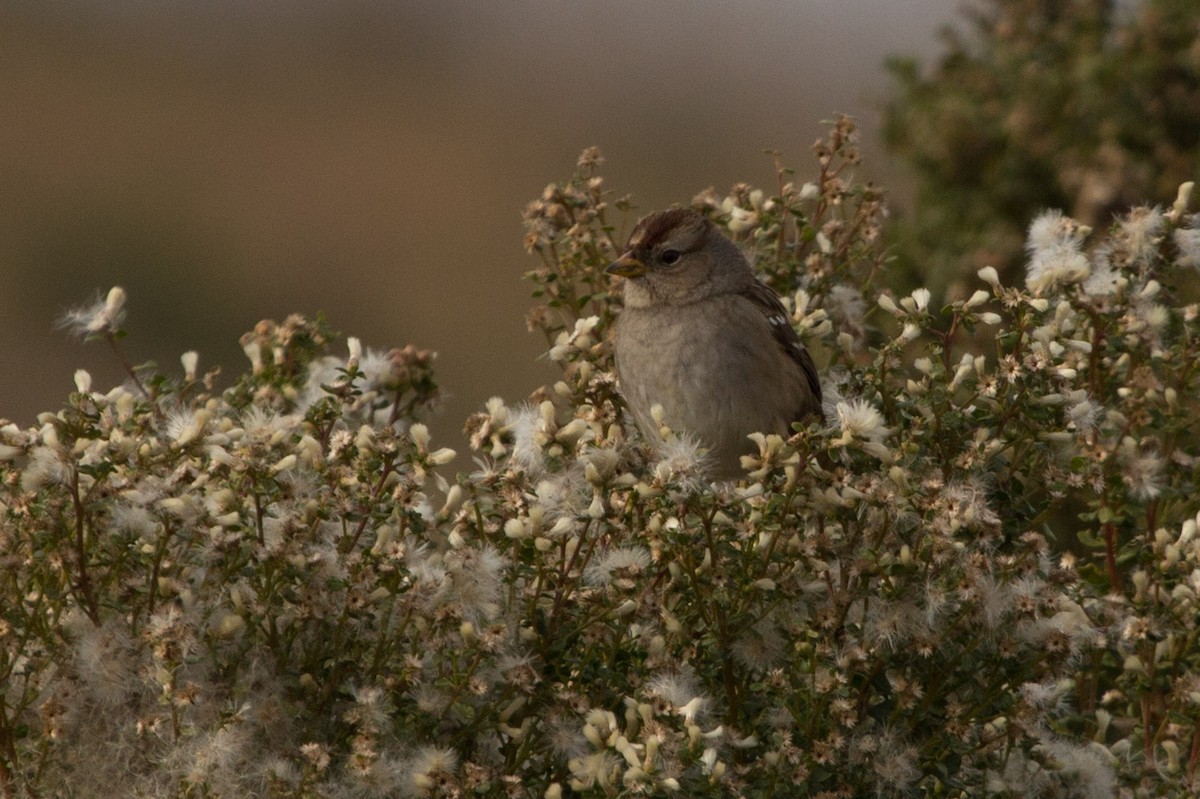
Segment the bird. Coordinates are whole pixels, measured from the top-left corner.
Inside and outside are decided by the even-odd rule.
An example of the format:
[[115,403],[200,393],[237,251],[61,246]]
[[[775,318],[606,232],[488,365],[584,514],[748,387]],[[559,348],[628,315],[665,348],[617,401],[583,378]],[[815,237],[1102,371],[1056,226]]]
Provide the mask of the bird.
[[618,385],[637,426],[648,441],[661,441],[660,426],[651,409],[661,405],[661,422],[675,432],[690,435],[705,449],[710,479],[734,480],[745,476],[740,456],[757,452],[750,433],[791,435],[791,423],[823,418],[821,385],[814,361],[790,323],[790,317],[776,292],[756,277],[743,251],[704,215],[690,208],[660,211],[640,219],[631,232],[624,254],[606,266],[605,273],[622,277],[623,306],[616,321],[614,347]]

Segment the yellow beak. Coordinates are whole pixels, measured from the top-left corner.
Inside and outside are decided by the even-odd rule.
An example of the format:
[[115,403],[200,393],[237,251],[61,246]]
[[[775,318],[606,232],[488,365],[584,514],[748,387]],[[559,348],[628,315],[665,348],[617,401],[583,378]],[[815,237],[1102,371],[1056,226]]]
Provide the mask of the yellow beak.
[[646,274],[646,265],[636,258],[632,252],[627,252],[606,267],[605,272],[609,274],[618,275],[627,278],[637,277]]

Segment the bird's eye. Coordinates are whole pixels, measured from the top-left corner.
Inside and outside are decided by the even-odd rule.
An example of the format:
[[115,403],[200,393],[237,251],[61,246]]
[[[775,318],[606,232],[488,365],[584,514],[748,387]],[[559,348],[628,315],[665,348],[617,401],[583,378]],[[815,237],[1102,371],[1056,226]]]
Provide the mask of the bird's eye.
[[680,259],[681,255],[679,251],[673,249],[669,249],[662,252],[660,256],[661,262],[666,265],[671,265],[675,263]]

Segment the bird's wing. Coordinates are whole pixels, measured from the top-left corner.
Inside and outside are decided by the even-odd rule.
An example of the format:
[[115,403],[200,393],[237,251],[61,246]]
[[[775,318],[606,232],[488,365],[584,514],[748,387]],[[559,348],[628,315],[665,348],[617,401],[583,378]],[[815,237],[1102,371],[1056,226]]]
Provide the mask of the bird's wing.
[[775,340],[792,361],[800,368],[811,390],[814,407],[798,409],[798,419],[814,414],[823,416],[821,405],[822,392],[815,364],[791,324],[789,315],[776,293],[768,285],[756,279],[740,293],[753,304],[766,317]]

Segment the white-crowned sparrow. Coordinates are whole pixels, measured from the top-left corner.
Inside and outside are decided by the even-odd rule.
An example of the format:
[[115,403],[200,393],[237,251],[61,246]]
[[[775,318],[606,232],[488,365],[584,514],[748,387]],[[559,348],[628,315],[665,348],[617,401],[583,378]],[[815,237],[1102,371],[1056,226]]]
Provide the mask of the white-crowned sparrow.
[[815,365],[789,321],[789,316],[774,291],[755,277],[743,252],[705,217],[690,209],[674,209],[646,216],[633,229],[625,253],[605,270],[624,277],[624,308],[616,323],[615,355],[622,392],[641,432],[653,442],[661,439],[650,409],[657,404],[663,409],[662,423],[677,432],[694,435],[708,450],[711,477],[730,480],[744,475],[739,457],[757,450],[747,436],[754,432],[791,434],[791,423],[822,416],[820,384]]

